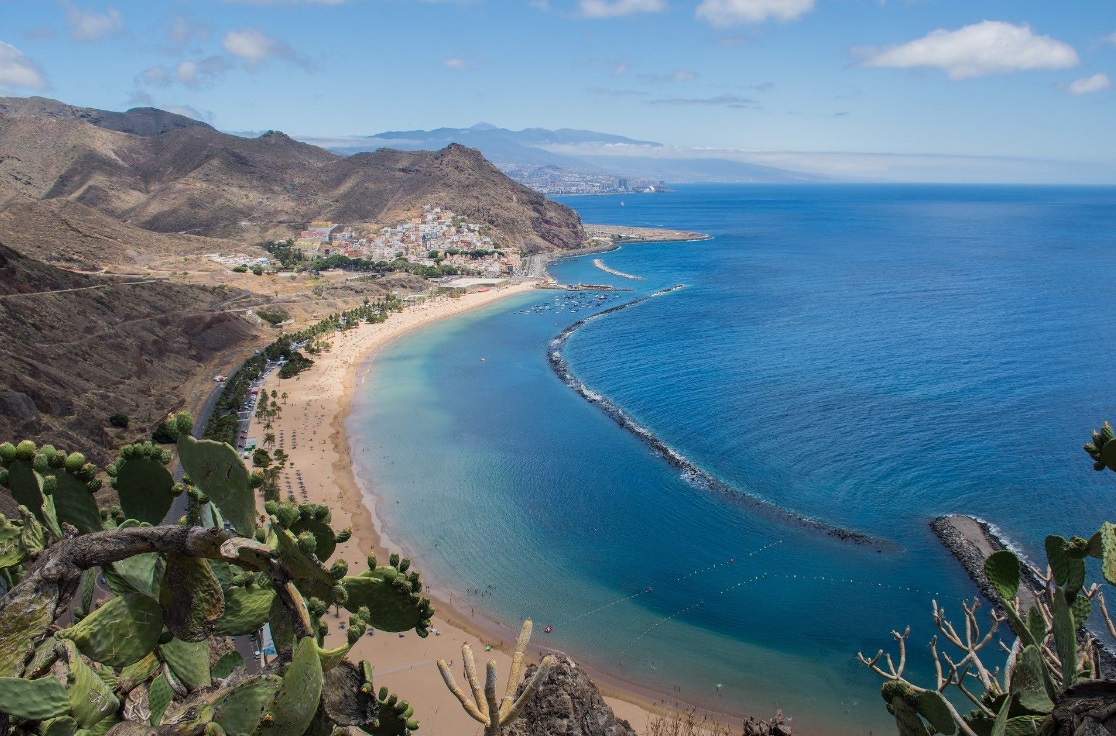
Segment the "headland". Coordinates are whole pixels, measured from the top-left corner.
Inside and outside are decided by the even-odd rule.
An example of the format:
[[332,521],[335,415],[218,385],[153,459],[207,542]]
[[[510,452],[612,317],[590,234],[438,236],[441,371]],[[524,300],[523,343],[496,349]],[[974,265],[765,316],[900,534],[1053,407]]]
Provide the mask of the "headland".
[[586,235],[594,240],[603,241],[614,244],[689,241],[707,240],[712,238],[711,235],[698,232],[670,229],[624,226],[610,225],[584,224]]

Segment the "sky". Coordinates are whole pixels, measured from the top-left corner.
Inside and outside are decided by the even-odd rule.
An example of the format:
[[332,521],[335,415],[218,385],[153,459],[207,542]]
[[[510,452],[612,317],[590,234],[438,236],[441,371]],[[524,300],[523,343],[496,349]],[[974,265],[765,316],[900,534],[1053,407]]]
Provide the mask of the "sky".
[[589,129],[667,144],[677,150],[742,151],[775,163],[788,158],[869,161],[896,156],[928,161],[1001,160],[1059,170],[1061,178],[1116,181],[1116,3],[1107,0],[509,0],[0,0],[0,95],[45,95],[76,105],[118,110],[147,104],[191,115],[229,132],[282,130],[296,137],[354,136],[394,130],[466,127],[482,121],[513,129],[529,127]]

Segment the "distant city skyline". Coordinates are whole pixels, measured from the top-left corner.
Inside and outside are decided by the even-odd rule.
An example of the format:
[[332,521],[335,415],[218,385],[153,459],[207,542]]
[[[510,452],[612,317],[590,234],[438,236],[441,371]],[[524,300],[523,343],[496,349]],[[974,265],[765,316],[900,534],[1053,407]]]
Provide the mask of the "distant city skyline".
[[338,138],[394,130],[468,127],[482,120],[512,130],[531,127],[587,129],[664,143],[670,157],[711,155],[710,149],[756,163],[839,176],[910,180],[979,180],[985,166],[990,180],[1116,182],[1116,145],[1111,132],[1116,114],[1116,5],[1098,0],[1082,0],[1066,7],[1040,0],[363,0],[180,0],[173,2],[78,0],[27,2],[0,0],[0,95],[45,95],[76,105],[113,109],[152,105],[198,118],[228,132],[278,129],[300,138]]

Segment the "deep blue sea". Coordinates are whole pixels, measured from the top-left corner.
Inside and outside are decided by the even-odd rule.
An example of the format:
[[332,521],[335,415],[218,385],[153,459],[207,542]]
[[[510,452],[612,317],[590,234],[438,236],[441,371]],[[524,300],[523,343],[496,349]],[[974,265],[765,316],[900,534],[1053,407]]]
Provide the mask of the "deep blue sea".
[[[357,398],[350,426],[360,477],[370,479],[388,535],[409,550],[421,570],[466,612],[483,610],[512,627],[528,615],[536,621],[536,639],[614,676],[697,704],[767,716],[780,706],[803,734],[893,732],[874,677],[855,661],[855,654],[891,646],[890,630],[911,626],[912,677],[928,677],[932,598],[955,614],[976,589],[927,528],[934,515],[959,511],[988,519],[1037,560],[1045,533],[1088,534],[1112,514],[1116,477],[1094,472],[1081,446],[1105,418],[1116,420],[1116,333],[1107,314],[1116,302],[1116,189],[925,186],[683,186],[673,193],[564,199],[589,222],[697,230],[715,236],[708,241],[630,245],[600,256],[610,268],[644,277],[637,282],[603,273],[588,256],[551,267],[557,279],[632,288],[601,301],[540,291],[436,324],[395,343],[375,362]],[[545,361],[548,341],[564,327],[593,312],[680,282],[686,288],[595,320],[574,334],[564,350],[574,374],[702,468],[738,490],[795,512],[891,540],[896,547],[882,553],[822,536],[695,485],[558,379]]]

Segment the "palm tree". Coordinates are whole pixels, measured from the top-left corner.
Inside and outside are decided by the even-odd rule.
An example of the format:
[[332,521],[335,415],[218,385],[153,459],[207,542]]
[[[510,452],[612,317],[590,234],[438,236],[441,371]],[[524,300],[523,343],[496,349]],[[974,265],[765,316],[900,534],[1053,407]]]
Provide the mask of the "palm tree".
[[263,442],[267,447],[273,447],[275,443],[276,439],[274,432],[269,432],[264,435]]

